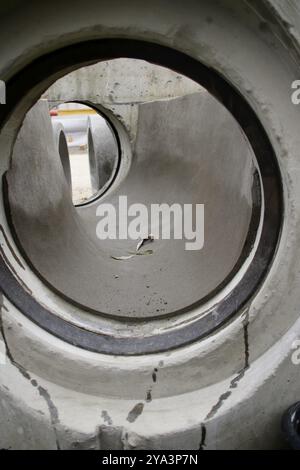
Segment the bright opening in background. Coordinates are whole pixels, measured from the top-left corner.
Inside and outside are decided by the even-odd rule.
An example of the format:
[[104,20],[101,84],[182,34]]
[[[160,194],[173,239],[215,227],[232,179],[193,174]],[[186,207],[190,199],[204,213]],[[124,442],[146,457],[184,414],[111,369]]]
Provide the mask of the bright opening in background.
[[83,204],[98,195],[112,177],[114,172],[118,155],[118,151],[113,132],[106,120],[101,116],[92,108],[83,104],[72,102],[56,105],[51,111],[51,116],[53,127],[59,123],[62,127],[65,134],[69,153],[69,159],[71,175],[72,198],[74,205],[78,205]]

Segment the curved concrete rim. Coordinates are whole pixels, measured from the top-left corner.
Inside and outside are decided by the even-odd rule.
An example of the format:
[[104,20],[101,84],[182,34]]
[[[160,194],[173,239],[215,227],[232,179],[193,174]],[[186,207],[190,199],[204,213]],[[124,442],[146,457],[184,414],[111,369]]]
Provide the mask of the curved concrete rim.
[[[95,192],[89,199],[75,204],[76,207],[84,207],[89,205],[96,201],[101,197],[102,197],[113,187],[115,182],[118,182],[118,174],[122,166],[124,166],[124,162],[121,161],[121,157],[123,153],[122,148],[122,140],[117,129],[120,129],[121,123],[118,122],[112,112],[100,105],[95,105],[88,101],[71,101],[74,103],[83,104],[96,111],[107,123],[114,139],[115,139],[117,149],[117,155],[114,161],[113,169],[110,177],[104,184],[97,188],[97,183],[93,188]],[[88,120],[88,152],[89,150],[89,145],[91,145],[93,154],[95,151],[92,134],[92,126],[91,117]],[[90,167],[91,171],[96,171],[95,162],[90,158]],[[122,168],[122,172],[128,172],[130,165],[130,160],[125,161],[126,169]],[[94,154],[92,158],[96,158]]]
[[[0,32],[2,78],[8,78],[41,55],[62,46],[86,39],[115,36],[149,39],[178,49],[202,60],[228,78],[240,92],[255,111],[266,131],[276,154],[281,173],[284,199],[284,216],[278,249],[268,273],[256,294],[232,321],[205,339],[172,351],[135,357],[125,357],[93,353],[59,340],[29,320],[2,295],[0,346],[6,353],[6,365],[1,369],[0,392],[1,425],[0,430],[1,447],[17,449],[96,449],[106,450],[165,449],[278,449],[284,446],[279,424],[282,413],[299,399],[299,369],[292,363],[293,343],[300,337],[299,304],[300,189],[299,184],[300,161],[299,107],[291,104],[291,82],[299,78],[300,38],[300,12],[297,0],[223,1],[212,0],[177,2],[173,0],[154,0],[150,3],[133,0],[121,2],[117,0],[91,0],[89,10],[84,3],[67,1],[60,3],[60,12],[63,22],[57,21],[57,9],[52,1],[26,3],[9,11]],[[1,250],[21,282],[29,286],[39,303],[50,305],[55,316],[68,309],[71,317],[75,309],[46,288],[27,266],[14,242],[1,203],[0,208],[2,219]],[[2,167],[7,169],[12,146],[22,119],[42,89],[38,87],[22,101],[1,133]],[[19,35],[13,34],[18,26]]]
[[57,122],[53,122],[53,131],[54,137],[60,158],[61,164],[63,168],[66,180],[70,188],[70,192],[72,192],[72,183],[71,172],[69,152],[64,126]]
[[[195,322],[174,331],[144,338],[120,338],[91,332],[69,324],[50,313],[18,285],[3,263],[2,269],[3,291],[8,297],[24,314],[51,333],[78,346],[94,351],[109,354],[120,354],[129,355],[150,353],[167,350],[188,344],[204,337],[214,331],[235,315],[253,296],[269,270],[277,245],[281,227],[282,207],[281,181],[274,152],[267,136],[254,112],[240,94],[216,72],[188,56],[172,49],[140,41],[111,39],[81,43],[74,47],[75,55],[70,53],[74,46],[62,49],[34,63],[22,72],[22,83],[30,87],[33,68],[35,81],[43,81],[44,71],[44,60],[48,63],[54,61],[57,72],[64,64],[64,67],[74,66],[74,59],[80,61],[80,57],[89,57],[89,63],[99,60],[99,51],[105,49],[105,59],[123,56],[146,59],[150,62],[166,66],[186,75],[202,85],[210,92],[231,112],[243,129],[254,151],[259,166],[264,194],[264,219],[260,239],[252,261],[241,280],[224,299],[219,302],[205,315]],[[17,84],[18,76],[7,85],[12,105],[18,101]],[[253,231],[250,229],[250,241],[246,242],[243,260],[247,259],[253,248]],[[258,208],[254,213],[255,234],[259,224]],[[185,312],[200,305],[196,304],[186,307]],[[255,201],[260,205],[260,195]],[[232,276],[236,274],[234,269]]]

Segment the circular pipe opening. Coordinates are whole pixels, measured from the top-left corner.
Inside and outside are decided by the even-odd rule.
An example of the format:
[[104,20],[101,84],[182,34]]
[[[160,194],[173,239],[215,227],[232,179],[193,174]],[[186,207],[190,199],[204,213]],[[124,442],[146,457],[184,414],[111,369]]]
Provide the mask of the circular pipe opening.
[[[227,275],[212,289],[210,284],[207,294],[199,295],[202,285],[196,286],[195,293],[198,289],[198,297],[190,304],[178,294],[179,303],[169,306],[168,312],[163,312],[164,307],[158,306],[156,313],[152,309],[147,316],[137,316],[129,302],[125,316],[126,294],[119,297],[123,300],[122,311],[118,313],[116,308],[112,308],[114,298],[105,299],[107,310],[87,306],[87,302],[80,302],[51,284],[45,276],[44,280],[55,290],[81,307],[103,315],[113,315],[120,317],[151,319],[155,316],[181,314],[194,310],[205,303],[211,295],[215,296],[219,290],[224,288],[235,278],[236,282],[222,300],[195,322],[178,332],[171,331],[158,337],[138,338],[130,345],[124,340],[113,338],[110,345],[91,335],[85,341],[85,348],[104,351],[110,350],[128,354],[167,349],[196,340],[219,326],[241,308],[254,293],[267,271],[275,250],[280,229],[281,211],[281,185],[275,156],[265,133],[254,113],[240,95],[218,75],[198,62],[175,51],[147,44],[129,41],[126,45],[132,52],[124,51],[125,40],[122,44],[112,41],[104,42],[108,47],[111,58],[115,54],[119,56],[118,48],[120,45],[125,57],[130,55],[139,58],[148,58],[149,62],[163,63],[178,71],[183,72],[203,85],[227,106],[242,127],[256,155],[261,176],[258,176],[257,168],[252,167],[251,202],[250,217],[246,218],[246,234],[239,253]],[[107,265],[118,266],[115,279],[106,276],[107,290],[113,282],[119,280],[121,271],[126,272],[123,261],[115,259],[121,257],[113,255],[105,265],[105,258],[102,263],[103,273],[108,274]],[[143,293],[140,288],[141,284],[134,286],[132,282],[132,270],[128,270],[127,280],[131,292],[136,287],[136,292],[141,293],[141,298],[133,295],[134,301],[146,306]],[[20,246],[24,243],[17,232],[13,214],[11,210],[10,185],[9,180],[6,188],[8,192],[7,198],[11,220]],[[144,183],[140,178],[133,179],[129,172],[128,180],[131,190],[138,192],[139,185],[145,187]],[[152,254],[144,258],[136,256],[132,265],[136,262],[144,269],[143,264],[154,258]],[[148,290],[150,285],[143,277],[147,273],[137,270],[140,280],[142,276],[144,288]],[[261,203],[261,181],[263,186],[264,204],[263,218],[261,219],[262,210]],[[162,244],[158,249],[158,259],[163,257],[164,247],[169,244]],[[155,265],[151,271],[154,275],[152,280],[161,279]],[[88,216],[80,213],[80,207],[76,214],[86,223]],[[53,330],[59,335],[59,326],[57,321]],[[179,183],[173,184],[174,194],[178,191]],[[191,181],[194,175],[192,171],[185,182]],[[163,167],[158,165],[157,180]],[[162,285],[163,291],[168,293],[168,286]],[[177,286],[182,286],[180,280],[173,290],[179,290]],[[192,272],[187,278],[194,282]],[[261,227],[259,241],[257,238],[259,226]],[[182,172],[178,168],[176,173],[182,177]],[[133,166],[131,175],[138,171]],[[77,336],[75,340],[76,344],[81,343]],[[162,296],[160,300],[165,305],[165,300]],[[244,270],[239,270],[248,262]],[[121,183],[117,190],[123,189]],[[97,305],[103,300],[99,297]],[[101,292],[105,297],[105,288]],[[173,175],[173,183],[177,180]],[[76,332],[70,327],[72,334]],[[27,226],[22,222],[23,229]],[[132,198],[133,203],[138,198]],[[116,292],[121,288],[116,286]],[[71,272],[68,268],[65,272]],[[25,254],[29,251],[24,249]],[[92,239],[90,232],[88,236]]]
[[[67,181],[71,189],[73,202],[75,206],[83,206],[90,203],[105,193],[109,188],[117,176],[117,172],[120,166],[120,150],[116,131],[112,124],[104,115],[94,108],[83,103],[79,100],[75,102],[70,101],[52,106],[51,101],[47,100],[51,109],[50,115],[54,134],[58,125],[63,132],[66,148],[62,148],[58,152],[63,152],[61,159]],[[43,98],[46,99],[46,93]],[[63,156],[67,153],[67,157]]]

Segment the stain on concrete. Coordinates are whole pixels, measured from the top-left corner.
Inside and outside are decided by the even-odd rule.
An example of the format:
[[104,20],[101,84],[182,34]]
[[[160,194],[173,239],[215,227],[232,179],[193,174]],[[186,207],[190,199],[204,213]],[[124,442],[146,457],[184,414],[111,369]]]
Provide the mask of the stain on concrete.
[[138,417],[142,414],[144,407],[144,403],[141,402],[134,406],[134,407],[129,413],[127,417],[127,421],[131,423],[135,422]]
[[146,402],[149,403],[152,401],[152,391],[150,388],[147,392],[146,397]]
[[153,385],[147,390],[146,395],[146,403],[150,403],[152,400],[152,393],[154,385],[155,383],[156,385],[157,379],[158,367],[162,366],[163,366],[163,362],[161,361],[160,361],[158,366],[153,369],[152,376]]
[[[32,379],[30,375],[25,368],[16,362],[13,357],[10,350],[5,333],[2,318],[0,315],[0,331],[2,335],[6,349],[6,353],[8,358],[12,365],[16,367],[19,372],[30,382],[33,387],[37,388],[40,395],[46,402],[49,412],[52,426],[55,436],[57,450],[60,450],[60,447],[57,435],[57,431],[56,426],[59,422],[59,418],[58,411],[52,400],[50,395],[48,391],[43,387],[38,385],[38,382],[34,379]],[[0,300],[2,300],[2,295]]]
[[111,418],[106,410],[103,410],[101,414],[102,417],[105,423],[109,424],[107,425],[112,425],[113,423],[112,419]]

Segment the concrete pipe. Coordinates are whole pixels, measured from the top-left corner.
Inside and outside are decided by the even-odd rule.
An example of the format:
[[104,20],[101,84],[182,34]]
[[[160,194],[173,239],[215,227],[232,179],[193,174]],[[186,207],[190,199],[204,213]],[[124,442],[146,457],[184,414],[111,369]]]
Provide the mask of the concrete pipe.
[[[292,356],[299,333],[299,246],[300,203],[298,178],[299,108],[291,99],[292,85],[299,76],[299,49],[300,11],[297,2],[267,1],[161,1],[90,1],[89,6],[75,2],[64,1],[60,3],[60,16],[65,22],[57,22],[54,3],[47,0],[19,6],[18,10],[1,5],[4,26],[0,31],[1,78],[6,81],[7,100],[0,108],[1,183],[3,187],[1,202],[1,350],[5,351],[0,378],[0,435],[1,448],[36,449],[247,449],[278,448],[283,445],[280,426],[282,412],[299,400],[299,373]],[[62,169],[60,175],[51,144],[45,146],[39,106],[31,108],[52,82],[81,66],[119,57],[131,57],[168,67],[200,83],[214,98],[205,92],[189,97],[139,105],[138,135],[132,152],[125,128],[113,117],[120,150],[120,165],[114,181],[102,199],[78,208],[73,207]],[[119,261],[133,247],[125,241],[100,243],[95,234],[95,206],[115,199],[125,193],[130,202],[204,202],[207,207],[207,246],[198,253],[186,252],[179,241],[155,240],[151,246],[152,254]],[[33,155],[26,151],[31,128],[36,140]],[[19,141],[14,145],[23,120]]]
[[96,196],[103,194],[114,179],[119,165],[119,151],[117,142],[114,131],[107,122],[106,119],[99,115],[94,115],[88,117],[88,149],[91,181],[94,194]]
[[[150,213],[151,205],[160,203],[179,204],[202,202],[206,209],[205,234],[206,242],[202,250],[185,250],[186,240],[155,240],[152,245],[153,255],[147,257],[139,256],[130,262],[118,262],[117,258],[133,251],[137,242],[130,240],[99,240],[96,235],[99,219],[96,214],[99,200],[74,210],[70,199],[62,192],[65,187],[61,181],[61,195],[57,189],[62,173],[54,170],[55,158],[47,152],[47,137],[38,129],[43,118],[35,115],[38,110],[29,112],[20,135],[23,145],[16,145],[12,158],[12,168],[6,175],[9,211],[12,225],[21,248],[40,277],[71,302],[100,316],[126,317],[149,320],[144,331],[150,330],[150,321],[157,317],[176,317],[202,304],[222,289],[234,276],[251,252],[255,237],[255,224],[259,224],[260,212],[258,188],[252,152],[234,118],[205,92],[172,100],[140,105],[134,158],[127,176],[122,182],[111,188],[111,193],[106,196],[105,203],[110,202],[117,208],[119,197],[127,196],[128,205],[142,202]],[[43,155],[41,164],[37,165],[32,161],[33,153],[23,151],[31,146],[30,128],[35,130],[35,152]],[[127,353],[135,353],[134,341],[130,340]],[[53,237],[53,227],[59,227],[60,237]],[[30,190],[31,197],[26,198],[26,185]],[[153,345],[149,353],[163,346]],[[53,166],[52,178],[48,167],[49,162]],[[173,347],[166,341],[164,349]],[[154,342],[152,334],[149,341]]]
[[65,133],[69,138],[68,145],[69,149],[74,148],[85,148],[87,145],[88,120],[88,116],[75,117],[71,115],[72,116],[58,116],[51,119],[53,123],[61,124],[63,126]]
[[64,128],[66,133],[77,134],[81,135],[82,134],[86,134],[88,126],[88,116],[76,117],[71,116],[71,117],[66,116],[60,117],[60,116],[54,118],[54,122],[58,122],[62,124]]
[[71,173],[70,160],[67,140],[66,137],[63,125],[56,121],[52,121],[52,125],[54,138],[57,150],[60,157],[61,165],[62,165],[67,182],[69,185],[71,193],[72,191],[72,182]]

